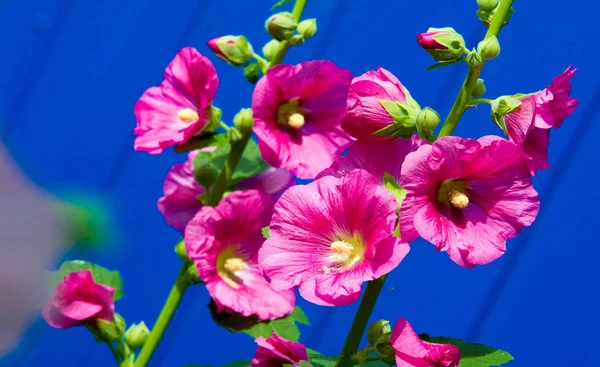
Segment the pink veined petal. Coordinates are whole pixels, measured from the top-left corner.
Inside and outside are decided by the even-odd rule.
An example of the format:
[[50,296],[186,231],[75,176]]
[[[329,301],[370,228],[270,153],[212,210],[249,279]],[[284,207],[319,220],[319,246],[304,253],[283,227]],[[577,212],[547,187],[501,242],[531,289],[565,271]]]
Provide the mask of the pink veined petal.
[[527,137],[527,136],[533,127],[535,112],[535,97],[532,96],[525,98],[521,101],[521,105],[516,110],[505,115],[505,121],[509,139],[518,145],[523,145]]

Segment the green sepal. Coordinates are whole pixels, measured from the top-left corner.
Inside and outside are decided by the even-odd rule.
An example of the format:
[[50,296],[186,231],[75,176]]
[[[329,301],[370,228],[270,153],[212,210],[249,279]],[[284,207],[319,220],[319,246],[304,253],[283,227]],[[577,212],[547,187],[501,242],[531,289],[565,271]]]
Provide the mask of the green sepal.
[[509,353],[493,347],[486,346],[481,344],[469,343],[459,339],[440,337],[434,337],[429,340],[433,343],[446,344],[450,344],[456,346],[460,351],[461,359],[458,367],[482,367],[501,366],[515,359]]
[[270,236],[270,228],[271,227],[267,226],[261,229],[263,237],[266,239],[268,239]]
[[[403,201],[406,197],[407,193],[407,190],[400,186],[398,182],[390,174],[386,172],[383,177],[383,182],[384,186],[395,198],[398,204],[397,214],[399,214]],[[400,227],[398,222],[395,228],[394,233],[394,237],[401,238]]]
[[58,283],[62,281],[66,275],[81,270],[88,270],[90,271],[95,282],[115,289],[113,300],[116,301],[123,296],[123,283],[119,271],[109,271],[108,269],[92,263],[80,260],[64,261],[63,263],[57,271],[52,272],[48,272],[50,289],[54,289]]
[[125,329],[125,321],[120,315],[115,313],[114,316],[114,320],[110,321],[109,320],[97,319],[96,322],[95,329],[89,326],[89,328],[93,333],[96,338],[102,341],[109,342],[114,342],[120,340],[124,333]]
[[271,10],[275,10],[277,8],[285,5],[290,3],[294,1],[295,0],[279,0],[271,9]]
[[465,60],[465,57],[463,56],[456,59],[447,61],[443,61],[432,65],[428,67],[425,71],[428,71],[444,67],[448,66],[461,62]]

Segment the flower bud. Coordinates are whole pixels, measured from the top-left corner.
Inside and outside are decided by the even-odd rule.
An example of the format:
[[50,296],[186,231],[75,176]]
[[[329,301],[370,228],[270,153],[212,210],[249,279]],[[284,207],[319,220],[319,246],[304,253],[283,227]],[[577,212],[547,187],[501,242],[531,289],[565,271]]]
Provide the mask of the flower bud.
[[396,350],[392,345],[390,340],[392,333],[390,332],[383,335],[375,342],[375,350],[380,359],[385,362],[392,364],[395,364],[395,358]]
[[476,67],[480,66],[483,62],[483,60],[480,54],[474,49],[466,56],[465,62],[466,61],[468,65],[472,67]]
[[230,64],[236,66],[241,66],[252,58],[253,54],[253,49],[251,45],[244,36],[236,36],[228,35],[213,39],[207,42],[207,44],[216,55]]
[[184,240],[183,239],[177,243],[175,247],[175,252],[182,261],[191,261],[188,256],[186,251],[185,244]]
[[465,45],[463,37],[452,28],[447,27],[445,28],[429,28],[427,32],[418,35],[417,39],[419,44],[437,61],[452,61],[461,57],[464,51]]
[[479,98],[483,96],[486,92],[487,91],[483,79],[479,78],[476,83],[471,95],[474,98]]
[[478,5],[481,10],[489,12],[494,10],[498,5],[499,4],[499,0],[477,0]]
[[290,38],[290,43],[295,46],[301,45],[304,43],[304,39],[303,36],[299,35],[295,35]]
[[113,321],[109,320],[98,319],[96,323],[96,328],[92,330],[94,330],[94,336],[101,341],[110,342],[118,341],[123,335],[125,327],[125,321],[120,315],[115,313]]
[[241,109],[235,116],[233,120],[234,126],[242,132],[251,131],[253,126],[254,126],[254,122],[252,114],[252,109],[248,108],[245,109]]
[[496,36],[492,36],[485,39],[478,44],[478,52],[484,60],[489,60],[494,58],[498,56],[500,52],[500,45],[498,40]]
[[281,12],[270,17],[266,22],[265,27],[268,33],[275,39],[279,41],[287,40],[291,38],[294,34],[297,28],[298,24],[296,20],[291,13],[287,12]]
[[424,107],[418,115],[416,121],[417,129],[423,131],[431,131],[435,129],[439,125],[440,121],[440,117],[438,113],[434,110],[428,107]]
[[265,44],[262,49],[263,55],[269,60],[271,60],[275,55],[279,47],[280,43],[280,42],[274,39],[272,39],[272,40]]
[[251,62],[244,66],[244,67],[243,71],[246,78],[250,83],[255,84],[260,79],[260,75],[259,72],[260,68],[258,62]]
[[308,19],[303,21],[298,24],[297,30],[300,35],[306,39],[310,38],[314,36],[317,30],[317,23],[315,18],[311,18],[313,19]]
[[389,333],[392,331],[388,320],[378,320],[370,325],[367,334],[367,339],[370,345],[375,345],[378,339],[385,334]]
[[150,335],[150,331],[143,321],[140,323],[131,325],[125,333],[124,337],[127,344],[131,349],[136,350],[141,348],[144,344]]

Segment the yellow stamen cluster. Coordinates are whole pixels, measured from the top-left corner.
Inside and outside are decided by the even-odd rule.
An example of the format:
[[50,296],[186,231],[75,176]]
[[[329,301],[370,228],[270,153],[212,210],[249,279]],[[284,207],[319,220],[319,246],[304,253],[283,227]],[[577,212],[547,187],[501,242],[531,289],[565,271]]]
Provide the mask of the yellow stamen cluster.
[[182,121],[187,123],[191,123],[195,122],[199,120],[199,114],[194,110],[190,108],[186,108],[181,110],[178,112],[178,118]]

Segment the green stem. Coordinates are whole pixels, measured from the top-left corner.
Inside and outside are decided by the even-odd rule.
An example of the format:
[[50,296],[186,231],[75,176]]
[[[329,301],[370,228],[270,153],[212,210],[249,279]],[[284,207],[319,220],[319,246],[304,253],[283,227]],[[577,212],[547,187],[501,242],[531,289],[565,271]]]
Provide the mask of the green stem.
[[[285,40],[280,42],[279,46],[275,54],[268,65],[267,70],[273,66],[281,63],[283,60],[287,52],[291,45],[289,41]],[[307,2],[307,0],[296,0],[294,7],[292,11],[292,14],[296,21],[300,21]]]
[[[469,67],[469,71],[455,102],[442,127],[437,137],[439,138],[445,136],[452,135],[461,118],[469,104],[473,90],[485,64],[485,62],[478,66]],[[501,0],[492,20],[491,24],[486,34],[485,39],[498,35],[511,8],[514,0]]]
[[108,342],[107,344],[117,364],[117,366],[121,366],[121,364],[120,360],[112,343]]
[[187,268],[185,264],[181,269],[177,278],[162,310],[158,317],[156,322],[147,340],[144,344],[134,365],[134,367],[145,367],[149,362],[164,334],[189,284],[185,277]]
[[478,98],[480,99],[474,99],[469,102],[469,105],[473,105],[484,104],[492,104],[492,100],[483,98]]
[[358,309],[340,355],[336,363],[335,367],[349,367],[352,357],[357,351],[366,328],[371,314],[385,281],[387,275],[381,276],[381,278],[368,282],[365,292]]
[[230,127],[226,124],[224,122],[220,121],[219,124],[219,126],[225,130],[227,133],[230,129]]

